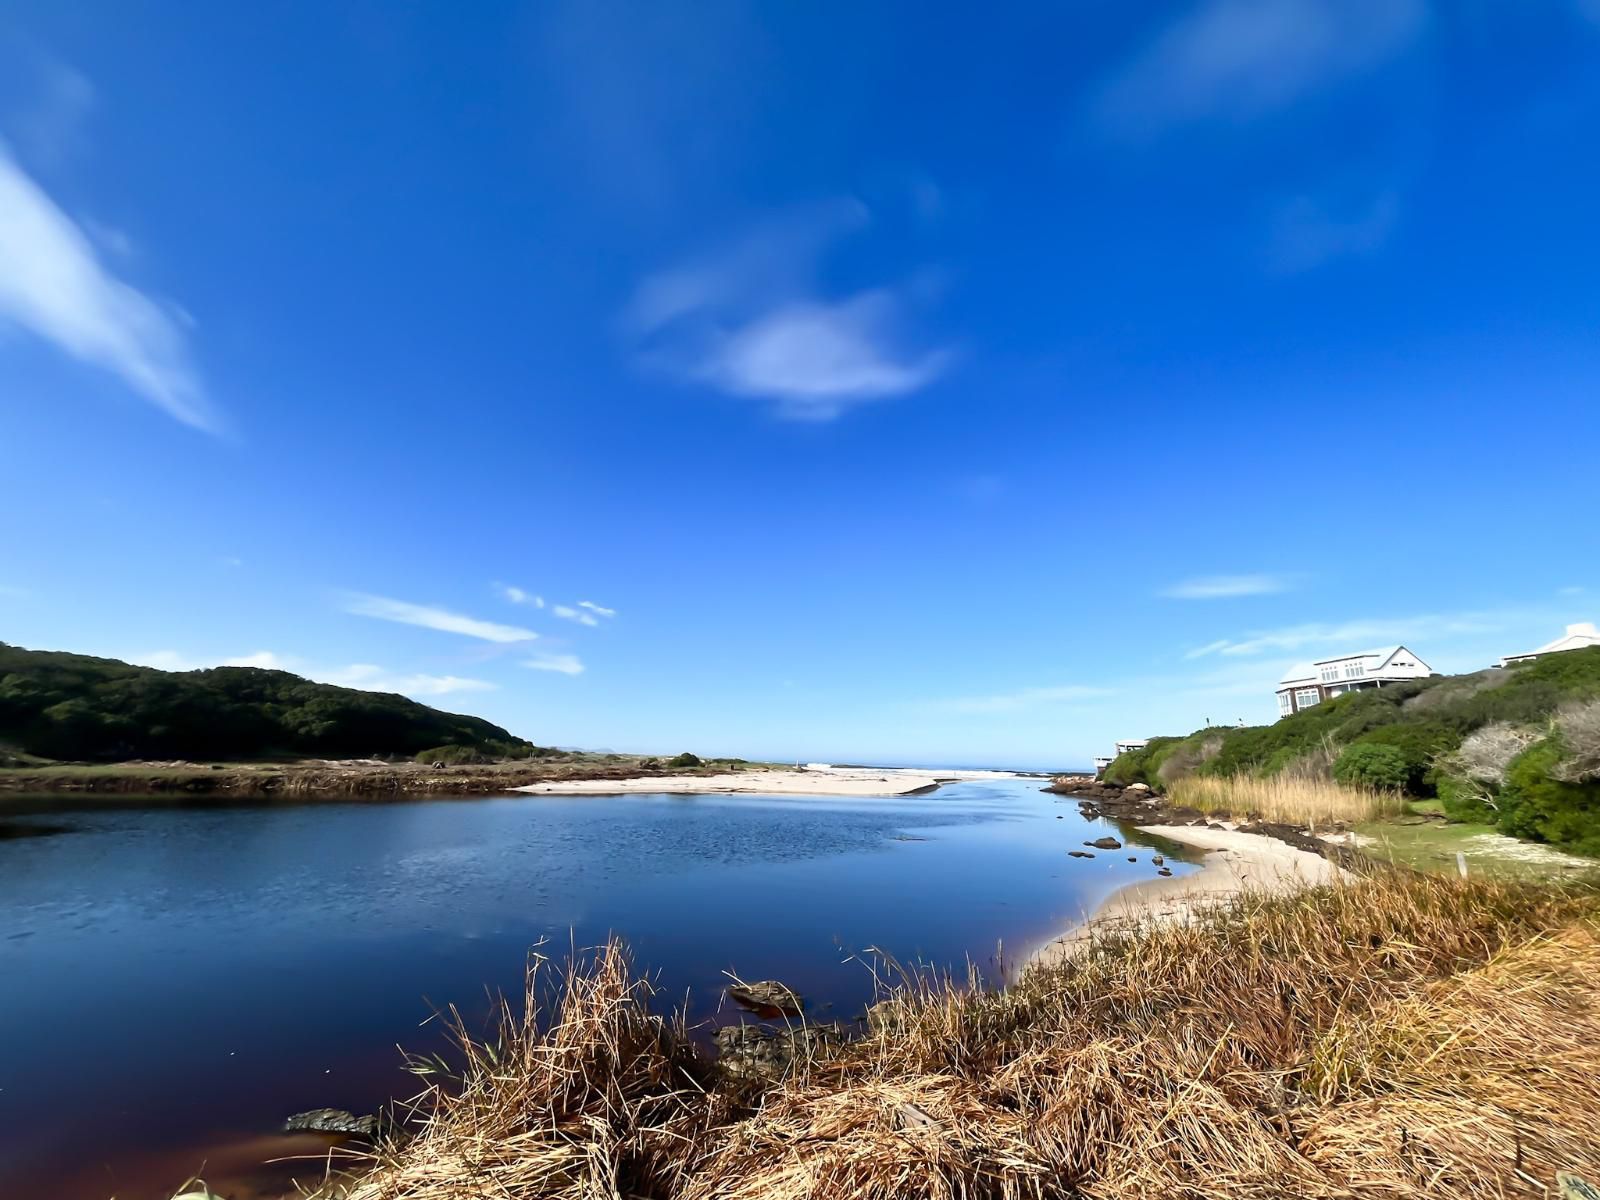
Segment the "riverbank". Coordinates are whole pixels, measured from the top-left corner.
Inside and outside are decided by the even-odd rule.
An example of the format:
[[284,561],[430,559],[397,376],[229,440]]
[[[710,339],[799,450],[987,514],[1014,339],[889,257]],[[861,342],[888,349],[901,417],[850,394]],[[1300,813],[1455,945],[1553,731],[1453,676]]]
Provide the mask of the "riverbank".
[[655,794],[810,795],[849,797],[887,797],[926,794],[945,784],[967,780],[1019,778],[1015,773],[984,771],[930,773],[914,769],[835,767],[829,766],[791,770],[773,769],[714,774],[667,774],[625,778],[577,778],[537,782],[512,789],[523,793],[559,795],[650,793]]
[[494,1182],[497,1194],[575,1199],[605,1193],[683,1200],[925,1200],[967,1194],[1132,1200],[1153,1195],[1255,1200],[1270,1196],[1383,1198],[1436,1193],[1476,1200],[1557,1188],[1557,1173],[1600,1174],[1600,1111],[1592,1104],[1592,1081],[1600,1066],[1600,924],[1596,893],[1389,871],[1287,894],[1239,892],[1197,911],[1193,920],[1124,928],[1063,962],[1039,966],[1002,991],[918,975],[873,1009],[863,1037],[797,1061],[776,1084],[725,1079],[650,1002],[654,995],[617,944],[568,974],[555,1009],[539,1011],[537,977],[530,978],[527,1015],[507,1010],[504,1027],[470,1054],[464,1077],[439,1083],[420,1098],[417,1136],[380,1154],[371,1173],[328,1189],[343,1200],[450,1200]]
[[1140,832],[1206,852],[1196,872],[1132,883],[1120,888],[1083,919],[1036,949],[1025,960],[1023,969],[1060,963],[1080,952],[1095,937],[1109,932],[1149,924],[1184,923],[1195,920],[1207,907],[1231,901],[1247,892],[1277,896],[1354,877],[1318,852],[1293,846],[1262,834],[1190,825],[1137,825]]
[[[572,753],[539,759],[439,767],[426,763],[372,759],[337,759],[215,764],[179,761],[78,764],[0,768],[0,807],[6,795],[69,793],[119,795],[185,795],[250,798],[278,796],[298,798],[500,794],[541,782],[620,781],[663,777],[696,778],[730,773],[729,763],[714,763],[686,770],[665,768],[658,760],[635,756]],[[735,770],[757,772],[765,768],[752,765]]]

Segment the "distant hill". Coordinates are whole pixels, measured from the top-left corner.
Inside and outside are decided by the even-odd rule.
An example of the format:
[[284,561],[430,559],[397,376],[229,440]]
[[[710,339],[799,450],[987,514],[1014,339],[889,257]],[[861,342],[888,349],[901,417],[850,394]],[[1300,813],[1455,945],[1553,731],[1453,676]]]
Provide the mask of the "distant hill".
[[482,719],[442,712],[395,694],[369,692],[317,683],[287,672],[245,667],[223,667],[185,672],[167,672],[109,659],[59,652],[35,651],[0,643],[0,758],[6,750],[47,758],[77,761],[117,761],[137,758],[235,760],[284,755],[331,757],[409,756],[438,747],[460,747],[486,754],[527,755],[531,744]]
[[1266,726],[1201,729],[1185,737],[1153,737],[1145,748],[1118,757],[1104,773],[1109,782],[1143,782],[1157,790],[1186,775],[1215,776],[1301,774],[1330,777],[1349,783],[1400,789],[1415,797],[1438,797],[1452,818],[1493,823],[1505,832],[1600,853],[1600,647],[1549,655],[1528,663],[1456,676],[1440,676],[1344,694]]

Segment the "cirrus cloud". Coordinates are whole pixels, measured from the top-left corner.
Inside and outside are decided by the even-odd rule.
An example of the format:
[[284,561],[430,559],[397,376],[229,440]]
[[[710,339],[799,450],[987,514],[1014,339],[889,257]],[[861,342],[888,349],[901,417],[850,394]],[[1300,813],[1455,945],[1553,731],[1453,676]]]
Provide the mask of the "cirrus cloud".
[[1122,136],[1143,137],[1204,120],[1248,120],[1287,106],[1324,87],[1378,65],[1408,46],[1425,26],[1428,14],[1425,0],[1205,0],[1169,26],[1102,89],[1094,115],[1105,130]]
[[290,672],[317,682],[365,691],[393,693],[415,698],[493,690],[498,686],[489,681],[452,675],[394,672],[374,664],[357,663],[339,667],[322,667],[269,650],[222,658],[189,655],[172,649],[126,655],[126,661],[164,671],[185,672],[220,667],[249,667]]
[[528,629],[478,619],[439,608],[362,593],[350,593],[344,597],[342,608],[349,614],[452,633],[495,643],[506,644],[535,640],[540,635]]
[[215,433],[222,426],[193,366],[188,340],[189,321],[176,310],[159,303],[114,275],[102,262],[85,230],[70,218],[21,167],[0,140],[0,320],[22,328],[77,359],[111,372],[133,391],[185,425]]
[[1289,589],[1292,583],[1287,577],[1268,574],[1242,574],[1191,578],[1168,587],[1160,593],[1163,597],[1181,599],[1220,599],[1280,593]]
[[574,676],[584,673],[585,666],[576,655],[568,654],[542,654],[523,661],[522,665],[530,669]]

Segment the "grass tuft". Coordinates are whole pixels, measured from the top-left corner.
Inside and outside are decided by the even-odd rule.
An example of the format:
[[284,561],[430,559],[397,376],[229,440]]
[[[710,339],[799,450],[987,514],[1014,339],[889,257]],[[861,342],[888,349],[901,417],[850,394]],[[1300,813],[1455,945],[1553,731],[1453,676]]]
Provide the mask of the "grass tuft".
[[1048,1198],[1226,1200],[1432,1196],[1487,1200],[1553,1187],[1556,1170],[1600,1176],[1600,1106],[1592,1102],[1600,1071],[1600,899],[1593,890],[1385,871],[1284,896],[1242,895],[1201,911],[1191,923],[1119,927],[1100,933],[1071,961],[1033,968],[1007,990],[986,990],[975,980],[912,975],[872,1011],[869,1032],[759,1094],[723,1092],[684,1046],[681,1029],[647,1011],[649,994],[615,944],[569,975],[549,1023],[505,1013],[497,1052],[468,1042],[468,1070],[457,1085],[437,1084],[420,1098],[421,1135],[339,1192],[357,1200],[435,1200],[638,1197],[660,1200],[1044,1200]]

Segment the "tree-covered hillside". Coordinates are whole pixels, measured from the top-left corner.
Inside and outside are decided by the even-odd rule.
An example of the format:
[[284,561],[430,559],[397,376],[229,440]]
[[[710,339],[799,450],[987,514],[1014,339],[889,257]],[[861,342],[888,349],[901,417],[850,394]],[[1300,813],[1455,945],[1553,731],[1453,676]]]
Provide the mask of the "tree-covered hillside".
[[479,718],[441,712],[395,694],[368,692],[316,683],[283,671],[231,666],[188,672],[166,672],[113,660],[58,652],[33,651],[0,643],[0,749],[48,758],[79,761],[112,761],[136,758],[243,759],[277,755],[344,757],[414,754],[437,746],[464,746],[487,753],[523,755],[532,745]]
[[1121,756],[1106,770],[1107,781],[1124,784],[1143,782],[1158,790],[1186,774],[1209,776],[1300,774],[1329,777],[1353,784],[1400,789],[1415,797],[1439,797],[1452,818],[1492,822],[1505,832],[1600,854],[1600,649],[1553,654],[1526,664],[1465,675],[1436,677],[1342,695],[1267,726],[1203,729],[1184,737],[1154,737],[1144,749]]

